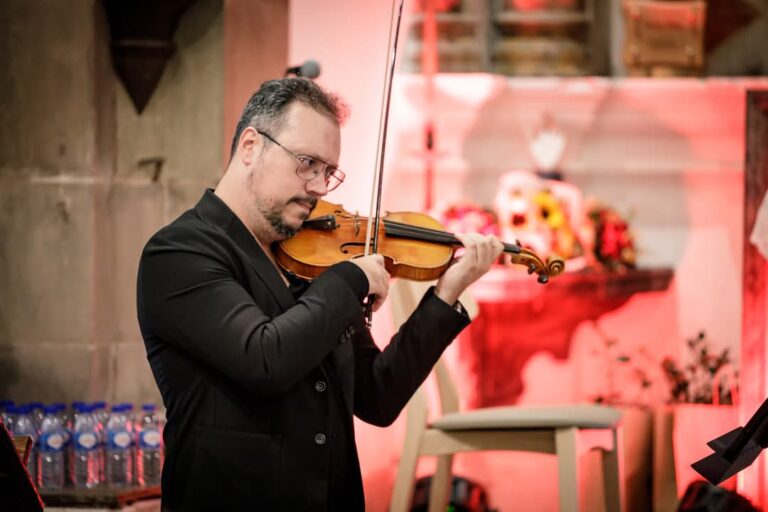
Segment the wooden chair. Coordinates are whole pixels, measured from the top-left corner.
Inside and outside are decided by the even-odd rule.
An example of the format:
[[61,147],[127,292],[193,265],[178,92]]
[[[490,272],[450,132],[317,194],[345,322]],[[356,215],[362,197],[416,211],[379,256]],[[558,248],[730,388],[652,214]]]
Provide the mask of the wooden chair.
[[[423,385],[407,405],[407,424],[404,446],[395,482],[390,508],[390,512],[405,512],[410,510],[414,492],[416,467],[419,457],[429,455],[437,457],[437,468],[430,487],[429,512],[444,512],[448,504],[452,462],[454,453],[488,450],[507,450],[549,453],[557,456],[560,511],[565,512],[579,510],[579,497],[578,460],[581,454],[593,449],[601,450],[604,482],[605,510],[609,512],[623,512],[621,446],[619,421],[622,413],[613,408],[594,405],[496,407],[460,412],[458,394],[445,364],[441,359],[434,369],[442,412],[437,420],[428,423],[428,401]],[[399,326],[418,302],[425,286],[397,281],[390,290],[394,322]]]

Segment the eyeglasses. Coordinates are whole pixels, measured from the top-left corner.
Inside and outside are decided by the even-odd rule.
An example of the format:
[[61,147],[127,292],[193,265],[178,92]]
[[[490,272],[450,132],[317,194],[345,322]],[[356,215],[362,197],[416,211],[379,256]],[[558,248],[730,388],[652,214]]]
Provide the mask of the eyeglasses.
[[345,173],[318,158],[306,155],[297,154],[288,149],[278,142],[271,136],[263,131],[257,130],[258,133],[284,150],[297,160],[298,164],[296,170],[297,176],[306,181],[310,181],[322,175],[324,179],[327,191],[331,191],[337,188],[345,179]]

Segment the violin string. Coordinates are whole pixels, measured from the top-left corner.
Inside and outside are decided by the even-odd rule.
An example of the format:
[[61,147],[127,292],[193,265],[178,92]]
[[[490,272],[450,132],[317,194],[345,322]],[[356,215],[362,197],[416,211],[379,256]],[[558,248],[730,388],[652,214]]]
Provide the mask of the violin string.
[[393,237],[407,239],[438,244],[443,245],[455,245],[451,240],[440,238],[433,238],[429,235],[419,234],[413,232],[403,231],[395,231],[393,232],[387,232],[387,236]]
[[[388,220],[384,220],[385,232],[392,236],[397,236],[443,244],[452,245],[461,245],[461,242],[451,233],[445,231],[424,227],[411,225],[395,221]],[[517,244],[504,243],[504,251],[508,253],[521,254],[521,249]],[[339,224],[359,222],[351,219],[346,219]]]
[[[417,230],[414,232],[423,233],[429,233],[439,237],[445,241],[442,243],[448,243],[461,245],[461,242],[456,238],[454,234],[444,231],[425,227],[415,226],[397,222],[398,221],[390,221],[384,220],[385,226],[396,225],[405,229]],[[517,244],[503,243],[505,252],[518,254],[521,252],[521,248]]]
[[417,235],[427,236],[431,238],[438,238],[453,243],[461,243],[452,234],[447,232],[419,226],[414,226],[402,223],[385,221],[385,228],[390,228],[392,232],[411,233]]
[[453,243],[461,244],[461,242],[456,238],[454,234],[446,231],[421,226],[417,226],[403,223],[396,221],[391,221],[385,220],[385,225],[396,226],[400,228],[418,231],[418,232],[423,233],[427,233],[443,237],[448,237]]
[[[447,243],[461,244],[461,242],[451,233],[445,231],[418,226],[411,225],[395,221],[388,220],[384,220],[385,229],[391,227],[392,230],[387,229],[387,232],[391,234],[396,230],[401,230],[398,232],[408,232],[417,235],[432,235]],[[344,218],[344,220],[340,221],[338,225],[353,224],[360,221],[358,220]]]
[[405,236],[411,238],[423,240],[432,242],[452,245],[455,244],[460,244],[460,241],[450,233],[438,230],[389,221],[384,221],[386,234],[393,236]]

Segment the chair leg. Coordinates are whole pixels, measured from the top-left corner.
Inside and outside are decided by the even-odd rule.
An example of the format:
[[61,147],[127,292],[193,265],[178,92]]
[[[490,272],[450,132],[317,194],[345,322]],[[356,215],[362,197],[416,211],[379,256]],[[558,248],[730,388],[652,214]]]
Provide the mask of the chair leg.
[[416,467],[418,459],[418,453],[417,449],[412,449],[403,451],[395,480],[390,507],[390,512],[408,512],[411,508],[413,497]]
[[624,482],[623,475],[622,444],[622,436],[621,427],[612,430],[613,449],[610,451],[602,450],[602,459],[604,486],[605,506],[607,512],[624,512],[623,486]]
[[406,422],[406,431],[403,450],[394,485],[390,507],[390,512],[408,512],[411,508],[415,483],[416,466],[420,455],[420,444],[422,435],[426,427],[427,413],[426,396],[420,388],[409,401]]
[[560,512],[576,512],[579,510],[578,475],[578,449],[577,442],[578,428],[562,428],[556,430],[556,453],[558,461],[558,470],[560,505]]
[[444,512],[447,508],[450,496],[452,480],[452,467],[453,455],[437,456],[437,465],[436,470],[431,482],[429,502],[429,512]]

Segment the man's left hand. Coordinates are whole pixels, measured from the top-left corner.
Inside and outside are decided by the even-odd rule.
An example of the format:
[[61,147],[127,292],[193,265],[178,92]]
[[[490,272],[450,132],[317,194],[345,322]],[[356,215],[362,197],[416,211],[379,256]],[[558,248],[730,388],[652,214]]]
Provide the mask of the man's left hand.
[[447,270],[440,278],[437,283],[435,292],[437,296],[447,303],[452,305],[457,301],[459,296],[465,289],[488,271],[493,263],[501,254],[504,248],[502,242],[492,235],[483,235],[475,233],[455,234],[456,238],[460,240],[464,246],[464,252]]

